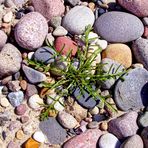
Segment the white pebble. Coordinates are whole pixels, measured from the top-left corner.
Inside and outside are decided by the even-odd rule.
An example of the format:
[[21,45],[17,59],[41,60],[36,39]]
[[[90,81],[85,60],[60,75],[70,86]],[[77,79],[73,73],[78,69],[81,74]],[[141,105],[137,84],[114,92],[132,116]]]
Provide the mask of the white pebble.
[[33,139],[37,141],[37,142],[44,143],[46,140],[45,135],[40,131],[36,131],[33,135]]
[[102,40],[98,39],[96,43],[98,45],[102,48],[102,50],[106,49],[108,44],[106,40]]
[[[56,93],[52,93],[52,94],[50,94],[50,96],[47,97],[47,104],[50,105],[51,103],[53,103],[53,99],[55,100],[59,99],[59,101],[56,102],[56,103],[54,104],[54,107],[57,111],[63,111],[64,110],[64,105],[61,105],[64,104],[64,98],[59,96],[59,95],[57,95]],[[52,98],[54,98],[52,99]],[[60,98],[59,97],[60,97]],[[59,103],[60,102],[60,103]]]
[[98,37],[98,35],[96,33],[92,32],[90,32],[88,36],[89,42],[91,43],[95,43],[97,41]]
[[32,109],[37,110],[39,109],[41,104],[43,104],[43,99],[40,98],[39,95],[35,94],[36,95],[31,96],[28,101],[28,104]]
[[27,56],[30,61],[33,57],[34,53],[35,52],[29,52]]
[[62,124],[60,125],[64,125],[62,126],[68,129],[74,128],[79,125],[79,124],[75,118],[71,115],[67,113],[64,111],[60,112],[58,114],[57,120],[58,118],[58,121]]
[[102,135],[100,139],[99,140],[99,147],[102,148],[119,148],[121,144],[119,140],[118,141],[117,137],[112,134],[108,133],[103,135]]
[[49,43],[52,47],[53,45],[55,40],[52,34],[50,33],[48,33],[45,40],[46,40],[46,44],[48,45]]
[[56,36],[63,36],[67,35],[68,31],[63,27],[62,26],[58,26],[53,32],[53,35]]
[[99,113],[99,109],[96,105],[94,108],[89,110],[89,112],[93,115],[95,115]]
[[6,23],[8,23],[12,21],[13,15],[12,11],[11,11],[7,13],[6,13],[3,18],[3,21]]
[[0,94],[2,94],[2,90],[4,86],[0,86]]
[[7,98],[6,97],[2,97],[1,99],[0,97],[0,103],[2,107],[8,107],[10,104]]

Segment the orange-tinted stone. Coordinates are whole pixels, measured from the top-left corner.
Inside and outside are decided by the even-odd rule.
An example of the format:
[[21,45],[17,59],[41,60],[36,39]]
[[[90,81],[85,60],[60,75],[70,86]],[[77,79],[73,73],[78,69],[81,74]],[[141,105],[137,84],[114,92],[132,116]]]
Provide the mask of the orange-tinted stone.
[[40,143],[36,141],[31,138],[29,138],[24,145],[24,148],[39,148],[40,144]]

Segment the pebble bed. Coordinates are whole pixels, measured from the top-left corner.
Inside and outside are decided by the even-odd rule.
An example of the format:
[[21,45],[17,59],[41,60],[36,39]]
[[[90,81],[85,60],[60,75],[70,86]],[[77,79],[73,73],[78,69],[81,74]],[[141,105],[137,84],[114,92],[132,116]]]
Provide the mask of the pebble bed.
[[[148,0],[84,0],[0,0],[0,148],[148,148]],[[61,96],[58,92],[58,90],[64,94],[65,90],[62,85],[55,90],[43,87],[42,83],[53,84],[64,76],[57,69],[66,70],[68,66],[68,61],[61,62],[60,57],[66,58],[71,51],[70,60],[74,61],[72,64],[75,69],[79,69],[81,63],[77,58],[79,47],[82,51],[86,46],[89,51],[86,58],[90,58],[95,53],[96,49],[100,48],[101,52],[97,54],[91,66],[96,68],[99,64],[103,64],[102,69],[105,74],[113,75],[115,73],[122,73],[125,69],[126,73],[122,74],[122,79],[118,75],[114,78],[110,77],[106,80],[101,82],[99,80],[95,82],[96,85],[92,84],[92,94],[98,92],[113,109],[109,107],[103,102],[98,95],[95,100],[86,88],[83,95],[80,95],[81,87],[77,86],[72,95]],[[88,34],[88,44],[83,40],[86,36],[85,31],[88,26],[93,28]],[[46,119],[40,120],[41,115],[46,112]],[[94,69],[89,72],[94,76],[98,71]],[[53,103],[53,108],[46,110],[45,106],[49,106]],[[56,70],[47,69],[53,66],[53,62]],[[86,79],[90,79],[89,74]]]

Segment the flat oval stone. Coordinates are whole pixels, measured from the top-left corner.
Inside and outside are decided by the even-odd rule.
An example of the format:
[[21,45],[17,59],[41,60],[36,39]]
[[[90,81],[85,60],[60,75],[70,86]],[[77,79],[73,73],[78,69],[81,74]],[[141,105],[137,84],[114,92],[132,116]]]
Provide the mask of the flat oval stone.
[[110,42],[123,43],[132,41],[142,36],[142,35],[144,31],[144,27],[141,21],[138,17],[134,16],[134,15],[123,12],[109,12],[102,15],[96,20],[95,25],[94,27],[96,32],[104,39]]
[[90,97],[90,95],[86,90],[83,92],[83,96],[81,93],[79,88],[77,87],[74,92],[73,94],[75,99],[76,99],[79,104],[86,108],[91,109],[95,107],[99,102],[99,96],[96,101],[91,95]]
[[94,15],[92,11],[92,10],[87,7],[83,6],[76,6],[70,10],[65,16],[63,19],[62,26],[70,32],[70,33],[75,34],[81,34],[85,31],[85,27],[89,25],[93,26],[95,18],[94,19]]
[[133,42],[132,49],[134,54],[137,61],[143,64],[146,69],[148,70],[148,39],[141,38],[137,39],[137,40]]
[[49,117],[51,118],[47,118],[49,119],[41,122],[40,122],[39,126],[40,130],[44,133],[43,134],[47,136],[48,140],[51,144],[59,144],[63,143],[66,139],[66,130],[62,128],[62,126],[57,122],[55,118]]
[[126,9],[136,15],[140,17],[148,16],[148,1],[146,0],[127,0],[129,1],[125,0],[118,0],[119,4]]
[[127,76],[126,73],[123,77],[124,79],[123,83],[120,79],[117,83],[115,87],[114,98],[117,106],[122,110],[126,111],[131,109],[134,110],[139,109],[143,107],[148,105],[148,72],[146,69],[142,68],[136,68],[134,69],[129,71]]
[[46,64],[50,64],[50,63],[54,62],[54,57],[55,55],[54,54],[56,53],[53,49],[48,47],[49,46],[44,46],[46,47],[41,47],[35,51],[34,55],[34,59],[40,62],[42,62]]

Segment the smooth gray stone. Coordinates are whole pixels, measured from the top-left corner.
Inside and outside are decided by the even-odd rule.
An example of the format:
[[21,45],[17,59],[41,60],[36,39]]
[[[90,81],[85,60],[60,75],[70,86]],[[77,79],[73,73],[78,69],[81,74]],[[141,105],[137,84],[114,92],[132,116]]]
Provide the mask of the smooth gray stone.
[[137,39],[137,40],[133,42],[132,49],[134,54],[137,61],[143,64],[146,69],[148,70],[148,39],[141,38]]
[[114,96],[115,102],[118,107],[122,110],[124,111],[131,110],[131,109],[134,110],[139,109],[143,107],[148,105],[148,72],[146,69],[142,68],[137,68],[130,70],[128,73],[123,76],[124,81],[119,80],[116,85],[115,87]]
[[62,26],[71,33],[74,34],[79,34],[77,35],[84,33],[86,26],[90,25],[93,26],[95,18],[93,13],[92,10],[87,7],[83,6],[76,6],[70,10],[64,17],[62,22]]
[[94,27],[97,34],[101,36],[101,37],[109,42],[115,42],[122,43],[129,42],[135,40],[140,37],[141,37],[144,31],[144,27],[143,24],[139,18],[131,14],[123,12],[116,12],[112,11],[114,12],[109,12],[102,15],[96,20]]
[[146,112],[138,117],[138,121],[139,125],[143,127],[147,127],[148,125],[148,111],[146,111]]
[[42,73],[27,66],[23,65],[22,64],[23,73],[24,71],[25,75],[29,81],[30,83],[34,84],[45,81],[46,79],[46,75]]
[[42,132],[47,136],[48,140],[51,144],[59,144],[63,143],[66,139],[67,134],[65,129],[57,122],[55,118],[51,117],[49,117],[48,120],[42,121],[40,122],[39,127]]

